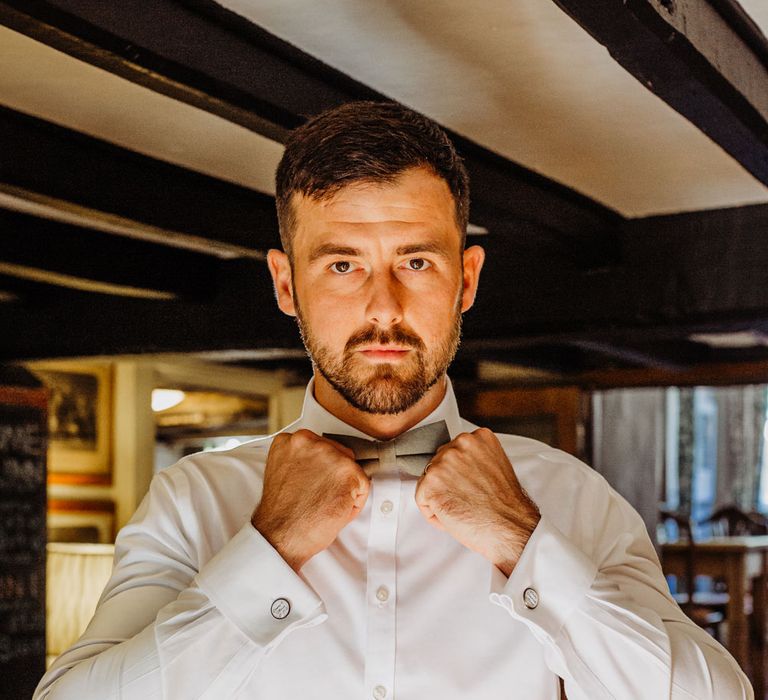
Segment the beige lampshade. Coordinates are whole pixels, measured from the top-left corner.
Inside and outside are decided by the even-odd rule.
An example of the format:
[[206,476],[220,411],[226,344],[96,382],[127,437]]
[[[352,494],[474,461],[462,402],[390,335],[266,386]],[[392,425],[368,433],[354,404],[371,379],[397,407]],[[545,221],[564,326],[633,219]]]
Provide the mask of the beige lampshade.
[[46,630],[47,666],[60,654],[75,643],[85,629],[92,616],[99,598],[111,574],[115,547],[111,544],[71,543],[48,543],[47,548]]

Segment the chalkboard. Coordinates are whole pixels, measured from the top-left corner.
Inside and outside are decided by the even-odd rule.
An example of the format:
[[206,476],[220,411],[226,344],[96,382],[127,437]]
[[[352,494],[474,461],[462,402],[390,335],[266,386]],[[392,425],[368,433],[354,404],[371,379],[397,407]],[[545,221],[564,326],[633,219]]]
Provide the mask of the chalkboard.
[[45,577],[46,509],[47,397],[44,389],[38,389],[0,386],[0,699],[5,700],[29,700],[45,669]]

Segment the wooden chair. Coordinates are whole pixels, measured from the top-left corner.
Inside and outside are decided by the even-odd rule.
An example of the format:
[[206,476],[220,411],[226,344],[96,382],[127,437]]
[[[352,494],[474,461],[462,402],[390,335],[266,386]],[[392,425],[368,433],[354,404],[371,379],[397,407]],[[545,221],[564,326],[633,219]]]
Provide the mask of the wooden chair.
[[[766,640],[763,632],[764,626],[755,616],[766,608],[768,593],[764,576],[753,580],[751,597],[745,602],[751,613],[749,617],[750,651],[750,660],[752,680],[755,686],[756,694],[761,693],[765,684]],[[746,512],[734,505],[726,505],[717,510],[699,524],[710,525],[713,536],[739,536],[768,535],[768,517],[756,511]]]
[[721,641],[720,626],[724,619],[724,611],[728,601],[728,593],[704,593],[695,591],[696,571],[696,544],[690,518],[679,513],[668,511],[660,511],[661,522],[666,526],[673,522],[677,527],[679,540],[687,543],[685,573],[683,577],[685,592],[676,592],[673,596],[680,606],[685,614],[698,625],[708,631],[716,640]]
[[710,525],[713,536],[737,536],[764,535],[768,534],[768,518],[758,512],[746,512],[734,505],[726,505],[716,510],[707,518],[701,521],[699,525]]

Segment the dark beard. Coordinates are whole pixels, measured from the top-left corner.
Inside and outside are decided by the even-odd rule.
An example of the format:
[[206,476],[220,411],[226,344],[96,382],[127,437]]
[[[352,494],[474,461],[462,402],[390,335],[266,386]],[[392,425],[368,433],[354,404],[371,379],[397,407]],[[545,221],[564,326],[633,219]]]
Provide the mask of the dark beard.
[[[401,413],[416,404],[446,371],[455,356],[460,342],[462,318],[459,299],[455,309],[455,322],[449,336],[429,353],[424,343],[418,335],[398,326],[386,331],[371,327],[354,334],[347,342],[341,360],[334,358],[328,350],[319,345],[301,312],[295,293],[294,300],[301,337],[314,366],[328,382],[350,405],[363,412],[375,414],[394,414]],[[402,368],[393,363],[376,364],[363,378],[359,365],[360,361],[354,348],[372,344],[381,345],[391,344],[410,348],[415,357],[415,365],[411,361],[408,367]]]

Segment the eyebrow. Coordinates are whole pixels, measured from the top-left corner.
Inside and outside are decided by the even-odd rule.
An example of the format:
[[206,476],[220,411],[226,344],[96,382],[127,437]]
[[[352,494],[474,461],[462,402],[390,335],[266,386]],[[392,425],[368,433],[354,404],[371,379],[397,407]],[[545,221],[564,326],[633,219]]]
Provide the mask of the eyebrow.
[[[312,251],[309,257],[309,264],[320,258],[327,256],[342,256],[355,257],[362,256],[362,251],[356,248],[329,243],[318,246]],[[431,253],[439,255],[447,259],[450,257],[449,252],[441,244],[434,242],[425,242],[401,246],[396,249],[395,254],[399,256],[420,253]]]
[[425,242],[398,247],[396,251],[396,255],[405,255],[417,253],[431,253],[440,255],[446,258],[450,257],[449,253],[442,244],[434,242]]
[[361,251],[355,248],[328,243],[321,245],[314,249],[309,256],[309,263],[311,263],[322,257],[329,256],[343,256],[356,257],[361,255]]

